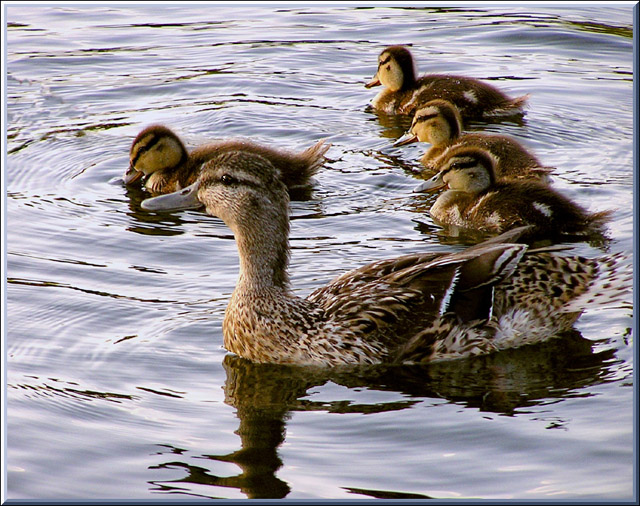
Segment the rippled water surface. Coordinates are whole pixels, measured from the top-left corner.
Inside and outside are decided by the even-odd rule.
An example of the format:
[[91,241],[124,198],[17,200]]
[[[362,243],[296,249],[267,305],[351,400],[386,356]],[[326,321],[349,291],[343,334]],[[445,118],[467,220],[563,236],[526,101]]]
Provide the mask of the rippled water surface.
[[241,136],[296,150],[326,137],[333,147],[312,191],[291,203],[292,282],[298,294],[305,295],[337,274],[370,261],[411,252],[463,249],[466,239],[447,236],[427,215],[434,196],[412,194],[425,144],[394,148],[391,143],[407,129],[409,119],[374,114],[367,106],[377,91],[362,86],[376,71],[378,51],[392,43],[411,44],[420,72],[453,72],[486,79],[513,96],[531,93],[524,121],[472,125],[473,129],[510,134],[531,147],[546,165],[557,167],[552,184],[592,211],[616,208],[608,245],[576,244],[575,251],[588,256],[633,249],[633,5],[410,7],[318,5],[23,5],[6,7],[5,297],[6,443],[6,496],[11,499],[99,499],[278,498],[307,499],[432,498],[626,500],[634,494],[632,301],[608,311],[587,310],[570,336],[492,356],[419,368],[376,369],[365,374],[309,371],[303,368],[249,364],[222,349],[222,317],[237,276],[237,253],[231,232],[219,219],[194,211],[157,214],[141,211],[142,190],[124,188],[118,181],[127,165],[130,142],[145,125],[160,122],[172,127],[191,147],[210,139]]

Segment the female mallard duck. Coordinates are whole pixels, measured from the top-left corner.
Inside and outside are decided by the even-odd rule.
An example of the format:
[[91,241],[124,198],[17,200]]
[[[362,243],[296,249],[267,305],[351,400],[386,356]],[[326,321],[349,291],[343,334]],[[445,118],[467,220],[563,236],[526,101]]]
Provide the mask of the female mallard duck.
[[373,99],[372,106],[376,109],[388,114],[411,114],[428,101],[438,98],[450,101],[458,107],[464,121],[475,120],[487,120],[493,117],[520,115],[529,95],[512,99],[493,86],[476,79],[452,75],[443,75],[431,74],[417,78],[413,57],[407,48],[399,45],[394,45],[383,50],[378,57],[378,70],[373,79],[364,86],[367,88],[379,85],[386,87]]
[[460,252],[414,254],[370,264],[340,276],[303,299],[292,294],[288,278],[289,244],[288,194],[280,172],[263,157],[250,152],[229,152],[215,157],[205,164],[197,181],[181,191],[145,200],[141,207],[153,211],[205,206],[207,213],[221,218],[230,228],[235,236],[240,258],[239,278],[227,308],[223,324],[224,344],[228,350],[252,361],[329,366],[382,363],[418,363],[476,355],[544,340],[570,327],[586,306],[617,301],[628,291],[631,274],[623,257],[613,255],[596,260],[574,256],[564,257],[538,251],[528,252],[528,245],[509,243],[520,231],[515,231]]
[[224,140],[200,146],[189,152],[176,134],[167,127],[160,125],[152,125],[141,131],[132,143],[130,154],[130,165],[123,179],[126,184],[131,184],[139,180],[144,175],[148,176],[144,187],[153,194],[171,193],[192,184],[197,178],[201,165],[210,158],[219,153],[229,151],[245,151],[260,154],[282,171],[284,183],[290,188],[308,185],[310,179],[316,173],[326,160],[324,155],[330,146],[322,140],[302,152],[295,153],[262,145],[247,139]]
[[421,163],[431,170],[440,170],[447,158],[446,154],[452,147],[462,145],[480,147],[490,152],[496,159],[495,173],[498,178],[538,179],[546,182],[547,176],[553,169],[542,166],[538,159],[513,138],[503,135],[476,133],[463,133],[462,119],[456,106],[446,100],[436,99],[428,102],[415,113],[409,131],[394,143],[395,147],[419,141],[429,143],[433,146],[421,157]]
[[602,234],[602,227],[610,218],[613,211],[605,211],[592,214],[548,186],[536,181],[512,180],[496,180],[494,158],[489,152],[477,147],[460,145],[453,148],[447,154],[447,160],[439,173],[416,188],[416,192],[433,191],[446,187],[446,191],[439,196],[430,210],[431,216],[440,223],[492,233],[500,233],[519,226],[532,226],[527,235],[543,238],[570,237],[594,237]]

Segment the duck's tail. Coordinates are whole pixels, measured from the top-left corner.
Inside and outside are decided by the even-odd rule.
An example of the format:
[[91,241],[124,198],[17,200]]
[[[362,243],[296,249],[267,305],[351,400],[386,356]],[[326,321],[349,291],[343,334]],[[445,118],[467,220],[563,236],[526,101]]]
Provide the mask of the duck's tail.
[[327,160],[324,155],[330,148],[332,144],[326,144],[324,139],[317,142],[312,146],[298,153],[291,154],[286,163],[281,164],[280,169],[282,172],[282,178],[289,189],[306,186],[309,184],[309,180],[317,173]]
[[611,220],[615,211],[612,209],[602,211],[591,214],[589,218],[589,223],[596,227],[602,227]]
[[306,172],[308,178],[314,176],[326,161],[325,154],[330,148],[331,144],[327,143],[322,139],[312,146],[303,151],[300,156],[306,163]]
[[484,114],[485,117],[495,117],[512,116],[524,113],[524,109],[531,94],[527,94],[522,96],[507,100],[499,105],[499,106]]
[[588,308],[602,308],[615,306],[619,307],[622,302],[631,302],[631,297],[633,285],[633,272],[631,258],[623,253],[614,253],[614,254],[594,259],[590,259],[575,257],[569,259],[579,263],[582,269],[590,270],[591,278],[585,291],[562,306],[559,311],[566,313],[581,312]]

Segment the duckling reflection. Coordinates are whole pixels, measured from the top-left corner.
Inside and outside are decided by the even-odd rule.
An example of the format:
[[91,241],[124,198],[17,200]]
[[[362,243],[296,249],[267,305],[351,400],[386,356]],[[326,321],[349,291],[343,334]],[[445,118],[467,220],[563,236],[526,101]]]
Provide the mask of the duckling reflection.
[[127,215],[131,221],[127,228],[128,231],[143,235],[156,235],[169,236],[180,235],[183,233],[181,225],[183,225],[185,220],[180,214],[175,213],[171,214],[167,213],[161,216],[141,211],[139,203],[150,195],[141,188],[134,185],[130,185],[125,188],[125,195],[128,208]]
[[[401,411],[435,399],[443,399],[461,406],[499,415],[522,416],[522,408],[531,408],[556,399],[570,398],[582,388],[603,383],[620,364],[612,347],[593,352],[595,344],[575,330],[549,341],[492,355],[453,362],[444,362],[422,366],[372,366],[355,369],[329,369],[316,367],[253,363],[237,356],[227,355],[222,362],[227,376],[224,386],[225,402],[236,409],[241,449],[224,455],[201,455],[202,466],[193,466],[179,456],[190,452],[179,448],[159,468],[185,468],[186,476],[178,480],[153,482],[155,489],[163,492],[216,497],[224,495],[218,487],[237,489],[249,498],[284,498],[291,492],[291,485],[276,475],[284,464],[278,450],[286,439],[287,420],[294,412],[319,411],[336,414],[349,413],[373,414],[396,411],[398,423],[402,423]],[[321,387],[329,381],[350,389],[349,401],[342,398],[315,401],[311,389]],[[397,399],[380,403],[354,402],[352,394],[363,389],[397,393]],[[344,488],[360,495],[388,498],[410,497],[401,491],[367,491],[345,483]],[[217,476],[211,470],[216,462],[233,463],[241,470],[234,476]],[[548,428],[565,428],[572,421],[550,420]],[[212,487],[211,493],[203,493],[202,484]],[[197,494],[190,491],[190,485],[198,485]]]

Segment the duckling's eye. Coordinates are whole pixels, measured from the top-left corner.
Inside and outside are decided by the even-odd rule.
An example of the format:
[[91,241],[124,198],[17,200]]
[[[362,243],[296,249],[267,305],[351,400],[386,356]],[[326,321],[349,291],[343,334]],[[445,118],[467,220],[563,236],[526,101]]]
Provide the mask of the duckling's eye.
[[238,180],[231,176],[227,174],[223,174],[220,179],[220,182],[224,185],[228,185],[226,186],[232,185],[238,183]]
[[[390,62],[391,58],[392,57],[388,56],[387,57],[383,59],[381,58],[379,62],[379,68]],[[388,71],[390,68],[390,64],[387,68]]]

